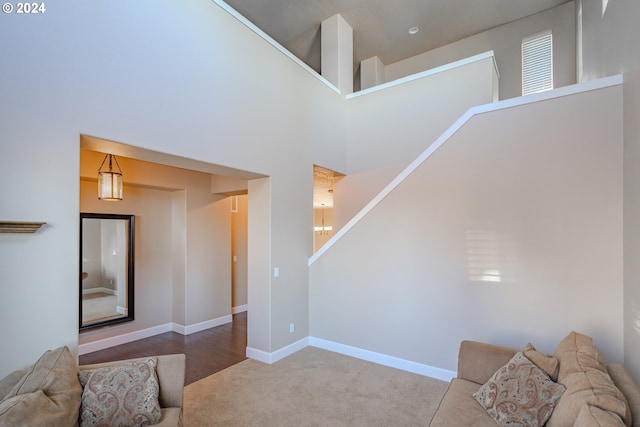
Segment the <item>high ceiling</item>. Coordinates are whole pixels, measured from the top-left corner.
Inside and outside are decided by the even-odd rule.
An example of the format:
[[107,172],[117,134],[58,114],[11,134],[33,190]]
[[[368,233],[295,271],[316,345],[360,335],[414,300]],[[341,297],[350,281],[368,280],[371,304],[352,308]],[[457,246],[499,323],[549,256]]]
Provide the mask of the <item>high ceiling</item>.
[[[322,21],[339,13],[353,27],[354,47],[354,73],[362,60],[376,56],[386,65],[402,60],[492,28],[567,2],[567,0],[225,0],[228,4],[316,71],[320,73],[320,25]],[[413,36],[408,33],[410,27],[419,27],[419,32]]]
[[[386,65],[414,56],[501,25],[565,3],[571,0],[224,0],[234,9],[316,71],[321,73],[320,46],[320,29],[322,21],[340,13],[353,29],[354,73],[358,71],[360,62],[376,55]],[[314,175],[314,206],[333,207],[333,199],[331,189],[340,176],[332,175],[331,171],[316,168]],[[409,34],[410,27],[418,27],[419,31],[413,35]]]

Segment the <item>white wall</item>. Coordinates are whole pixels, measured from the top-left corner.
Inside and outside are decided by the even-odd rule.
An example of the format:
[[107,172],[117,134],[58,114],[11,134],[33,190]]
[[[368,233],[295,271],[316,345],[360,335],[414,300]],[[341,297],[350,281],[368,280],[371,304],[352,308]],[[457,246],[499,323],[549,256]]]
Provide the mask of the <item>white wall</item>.
[[530,341],[542,351],[552,352],[559,341],[573,329],[593,336],[605,358],[614,362],[623,360],[622,205],[622,90],[619,86],[474,116],[390,194],[310,266],[310,336],[435,367],[455,371],[460,340],[471,339],[519,347]]
[[625,364],[638,381],[640,377],[640,362],[637,356],[640,350],[640,262],[640,183],[640,123],[637,119],[640,114],[640,46],[637,42],[640,36],[640,30],[637,24],[637,19],[640,14],[640,3],[633,0],[619,0],[606,2],[599,0],[579,0],[577,4],[577,18],[579,33],[578,44],[579,60],[578,64],[579,80],[586,81],[613,74],[624,73],[624,202],[624,258],[625,302],[624,306],[625,326]]
[[247,277],[248,265],[248,249],[247,245],[248,241],[248,195],[239,195],[237,198],[237,212],[231,212],[232,232],[232,257],[236,257],[232,261],[232,308],[242,308],[248,304],[247,293],[248,281]]
[[[277,286],[270,294],[275,312],[267,311],[263,323],[273,322],[273,335],[260,342],[266,352],[281,347],[307,335],[307,258],[312,253],[311,212],[312,165],[316,163],[340,171],[345,171],[343,99],[322,82],[209,0],[115,2],[70,0],[51,5],[42,16],[2,15],[1,38],[15,42],[2,44],[0,138],[2,145],[0,190],[6,199],[0,208],[1,218],[26,221],[47,221],[47,226],[34,236],[1,236],[0,249],[3,292],[0,304],[0,332],[10,350],[1,352],[0,374],[35,360],[44,350],[66,344],[76,351],[77,347],[79,166],[79,134],[91,135],[147,149],[272,176],[272,237],[268,249],[269,261],[278,262],[283,273]],[[297,323],[296,334],[288,334],[291,321]]]
[[[347,100],[348,135],[347,150],[348,174],[334,185],[334,226],[339,229],[424,150],[430,145],[470,107],[493,102],[496,73],[492,57],[485,54],[482,58],[435,74],[430,74],[408,82],[378,90],[356,94]],[[451,86],[457,88],[452,94]]]
[[570,1],[562,5],[492,29],[402,61],[385,66],[385,80],[390,81],[411,74],[442,65],[489,50],[494,50],[500,74],[500,100],[521,96],[521,45],[523,38],[551,29],[553,34],[554,87],[562,87],[576,82],[576,64],[575,7],[574,2]]

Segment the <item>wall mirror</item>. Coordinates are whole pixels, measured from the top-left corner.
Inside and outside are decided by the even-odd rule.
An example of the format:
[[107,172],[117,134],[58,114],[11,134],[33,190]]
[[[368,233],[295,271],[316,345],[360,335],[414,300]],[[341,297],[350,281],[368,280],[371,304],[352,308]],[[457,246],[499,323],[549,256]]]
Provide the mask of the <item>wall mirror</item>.
[[87,213],[80,213],[80,276],[79,329],[84,330],[134,320],[134,215]]

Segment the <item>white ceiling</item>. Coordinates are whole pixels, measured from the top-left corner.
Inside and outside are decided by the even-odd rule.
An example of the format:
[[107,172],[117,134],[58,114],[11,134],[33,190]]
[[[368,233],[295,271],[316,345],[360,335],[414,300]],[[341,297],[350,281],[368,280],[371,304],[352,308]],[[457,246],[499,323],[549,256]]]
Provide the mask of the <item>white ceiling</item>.
[[[376,56],[386,65],[402,60],[492,28],[567,2],[567,0],[225,0],[229,5],[311,67],[320,73],[320,25],[322,21],[336,14],[341,14],[353,29],[354,43],[354,74],[362,60]],[[415,35],[409,35],[408,29],[414,26],[421,30]]]

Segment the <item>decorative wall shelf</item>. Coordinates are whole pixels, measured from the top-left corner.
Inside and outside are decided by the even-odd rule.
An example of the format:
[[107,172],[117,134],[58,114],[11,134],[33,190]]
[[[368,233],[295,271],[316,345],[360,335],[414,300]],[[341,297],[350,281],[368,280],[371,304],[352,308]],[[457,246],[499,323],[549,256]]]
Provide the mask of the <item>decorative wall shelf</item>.
[[47,222],[29,222],[7,221],[0,221],[0,233],[34,233],[43,225]]

